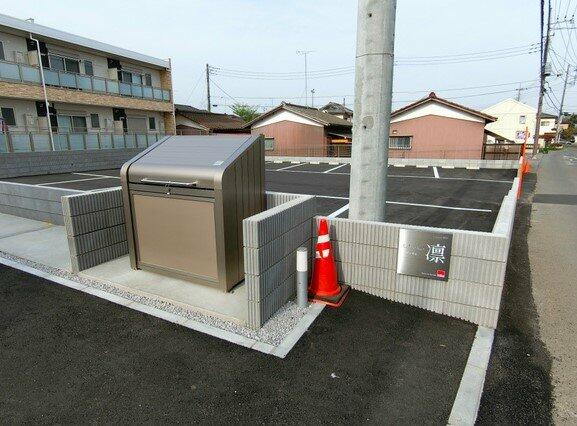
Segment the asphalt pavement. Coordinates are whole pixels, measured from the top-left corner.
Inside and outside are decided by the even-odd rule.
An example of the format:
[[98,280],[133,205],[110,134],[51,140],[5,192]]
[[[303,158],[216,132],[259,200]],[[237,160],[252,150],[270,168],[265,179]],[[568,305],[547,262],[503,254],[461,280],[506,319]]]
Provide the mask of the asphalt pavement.
[[287,424],[356,424],[364,422],[378,424],[446,424],[460,381],[476,329],[472,324],[354,291],[341,309],[325,309],[284,360],[232,344],[9,268],[0,266],[0,418],[3,423],[101,423],[132,424],[136,423]]

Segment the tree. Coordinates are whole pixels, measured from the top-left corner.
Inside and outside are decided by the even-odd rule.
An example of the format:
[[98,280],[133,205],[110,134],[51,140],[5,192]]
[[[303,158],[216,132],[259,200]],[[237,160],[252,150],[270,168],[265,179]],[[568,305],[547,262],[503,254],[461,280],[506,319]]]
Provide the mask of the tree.
[[561,140],[573,140],[573,138],[577,133],[577,114],[566,114],[562,122],[568,123],[568,128],[561,131]]
[[231,107],[234,114],[242,118],[246,123],[251,121],[260,115],[257,110],[257,108],[246,104],[236,103]]

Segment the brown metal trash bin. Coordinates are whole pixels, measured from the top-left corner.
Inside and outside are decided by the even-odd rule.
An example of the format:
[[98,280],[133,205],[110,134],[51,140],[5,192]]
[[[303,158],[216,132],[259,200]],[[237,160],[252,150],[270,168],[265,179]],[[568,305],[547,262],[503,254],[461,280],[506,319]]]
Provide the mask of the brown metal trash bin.
[[212,286],[225,291],[229,290],[244,278],[242,220],[265,209],[264,171],[264,141],[262,136],[245,135],[239,136],[217,135],[213,136],[169,136],[156,143],[123,165],[121,175],[131,267],[135,269],[143,269],[187,279],[197,283]]

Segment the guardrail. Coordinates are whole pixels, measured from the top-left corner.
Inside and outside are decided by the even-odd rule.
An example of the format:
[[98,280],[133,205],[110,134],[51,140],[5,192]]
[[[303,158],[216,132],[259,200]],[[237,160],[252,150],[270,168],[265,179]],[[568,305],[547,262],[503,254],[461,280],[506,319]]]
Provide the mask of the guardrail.
[[[48,69],[44,69],[44,76],[46,85],[93,92],[98,93],[104,93],[146,99],[169,102],[171,99],[171,92],[157,87],[127,83],[116,80],[93,76]],[[12,62],[4,61],[0,61],[0,79],[9,81],[13,81],[37,84],[41,84],[41,80],[40,71],[38,67]]]
[[[53,132],[54,147],[54,151],[80,150],[93,150],[127,148],[145,148],[156,142],[166,135],[163,133],[110,133],[96,132],[92,133],[88,132]],[[14,132],[0,133],[0,153],[39,152],[52,151],[49,133],[45,132]]]

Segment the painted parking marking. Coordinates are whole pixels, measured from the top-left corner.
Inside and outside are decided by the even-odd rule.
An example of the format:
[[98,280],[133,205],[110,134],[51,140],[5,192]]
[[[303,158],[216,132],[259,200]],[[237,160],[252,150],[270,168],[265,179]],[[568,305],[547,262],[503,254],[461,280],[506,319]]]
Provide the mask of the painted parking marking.
[[[414,203],[394,201],[386,201],[387,204],[402,205],[419,207],[436,208],[449,210],[468,211],[490,213],[493,211],[490,209],[486,209],[472,208],[452,206],[439,205],[427,204]],[[335,196],[323,195],[309,194],[319,198],[332,199],[345,200],[349,200],[349,197]],[[308,194],[290,194],[293,195],[310,195]]]
[[[336,170],[341,168],[349,164],[347,163],[345,163],[329,169],[321,173],[329,173]],[[331,164],[330,162],[329,164]]]
[[439,175],[437,167],[435,167],[437,166],[433,167],[434,177],[437,179],[439,179]]
[[421,168],[425,169],[423,168],[427,168],[430,166],[424,165],[416,165],[416,168]]
[[86,176],[90,176],[104,178],[114,178],[119,179],[119,177],[115,176],[106,175],[91,173],[82,173],[78,172],[80,173],[71,173],[75,175]]
[[[283,167],[272,171],[282,171],[294,168],[299,166],[305,163],[299,163],[295,164],[291,164],[290,166]],[[318,173],[320,172],[315,172]]]
[[337,217],[341,214],[349,209],[349,204],[347,203],[346,205],[338,209],[329,215],[328,214],[328,218],[333,218]]
[[403,164],[394,164],[393,167],[401,167],[401,168],[406,166]]

